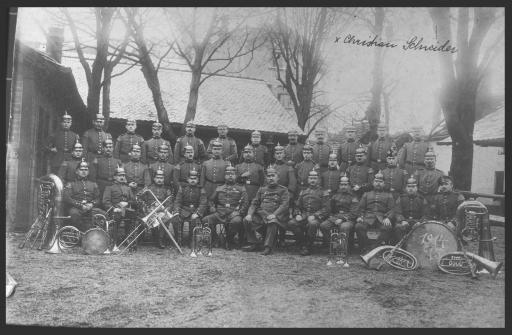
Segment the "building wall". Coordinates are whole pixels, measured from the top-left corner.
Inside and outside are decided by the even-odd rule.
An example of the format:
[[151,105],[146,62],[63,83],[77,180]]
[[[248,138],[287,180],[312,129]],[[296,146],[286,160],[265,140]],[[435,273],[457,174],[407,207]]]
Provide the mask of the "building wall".
[[[495,171],[504,171],[505,165],[505,156],[498,152],[502,152],[503,148],[497,147],[485,147],[474,145],[474,153],[471,192],[494,194],[495,192]],[[446,173],[449,172],[451,161],[451,145],[439,145],[436,143],[431,143],[437,156],[437,160],[436,167]],[[492,199],[480,198],[478,200],[485,204],[489,204],[492,203]]]

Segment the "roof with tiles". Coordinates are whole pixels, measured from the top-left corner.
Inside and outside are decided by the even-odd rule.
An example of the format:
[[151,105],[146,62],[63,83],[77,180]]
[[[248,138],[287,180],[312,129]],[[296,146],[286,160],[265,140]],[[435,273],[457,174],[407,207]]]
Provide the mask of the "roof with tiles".
[[[216,126],[221,123],[225,123],[230,128],[246,130],[257,130],[269,132],[286,133],[290,130],[295,129],[302,135],[302,131],[297,125],[297,119],[293,112],[287,111],[272,94],[265,81],[253,79],[224,76],[211,76],[200,86],[196,116],[194,120],[197,125],[210,126]],[[143,121],[151,121],[156,120],[156,113],[151,92],[147,85],[140,68],[136,66],[119,76],[113,78],[111,86],[111,118],[125,119],[131,117]],[[191,71],[165,69],[161,68],[159,72],[159,77],[163,100],[167,110],[170,122],[183,123],[188,100],[191,77]],[[87,84],[83,68],[77,58],[63,57],[62,64],[71,68],[76,79],[79,92],[85,101],[87,94]],[[123,71],[129,65],[119,64],[114,70],[114,74]]]

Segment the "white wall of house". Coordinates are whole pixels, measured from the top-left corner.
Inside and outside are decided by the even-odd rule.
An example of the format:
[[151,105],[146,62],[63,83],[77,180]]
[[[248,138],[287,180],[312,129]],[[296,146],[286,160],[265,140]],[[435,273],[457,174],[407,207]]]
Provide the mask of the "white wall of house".
[[[472,187],[471,191],[481,193],[495,194],[495,171],[504,171],[505,167],[505,155],[500,153],[504,152],[502,147],[485,147],[474,145],[473,167],[472,178]],[[452,145],[438,145],[436,142],[431,143],[437,156],[437,160],[436,167],[446,173],[450,170]],[[489,204],[492,203],[492,199],[480,198],[478,200],[485,204]]]

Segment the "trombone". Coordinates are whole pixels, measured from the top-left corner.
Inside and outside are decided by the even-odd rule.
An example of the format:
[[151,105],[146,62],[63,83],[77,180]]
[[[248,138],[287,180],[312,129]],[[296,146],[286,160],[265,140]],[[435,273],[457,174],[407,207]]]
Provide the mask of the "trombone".
[[[124,240],[120,243],[119,248],[121,250],[120,254],[124,253],[147,229],[158,227],[160,225],[165,231],[180,253],[183,254],[182,250],[168,229],[162,221],[161,217],[158,215],[157,211],[162,211],[162,207],[165,214],[170,218],[174,217],[177,214],[172,214],[164,207],[164,203],[172,197],[172,194],[161,202],[160,202],[156,196],[147,186],[136,195],[140,196],[148,191],[153,197],[157,205],[151,212],[141,219],[142,222],[134,229],[130,233]],[[123,248],[123,246],[139,229],[143,225],[145,226],[143,230],[138,234]]]

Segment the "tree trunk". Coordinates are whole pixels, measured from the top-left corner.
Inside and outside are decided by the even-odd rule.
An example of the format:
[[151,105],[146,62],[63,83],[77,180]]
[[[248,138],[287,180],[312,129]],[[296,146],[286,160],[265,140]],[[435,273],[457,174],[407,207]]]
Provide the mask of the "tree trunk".
[[201,70],[192,70],[192,76],[190,85],[189,96],[184,123],[185,125],[189,121],[194,119],[196,114],[198,99],[199,89],[201,77]]
[[110,94],[111,80],[111,76],[113,71],[113,67],[109,65],[107,65],[104,69],[104,80],[102,88],[103,89],[102,100],[102,112],[105,118],[105,129],[109,129],[108,128],[110,117]]

